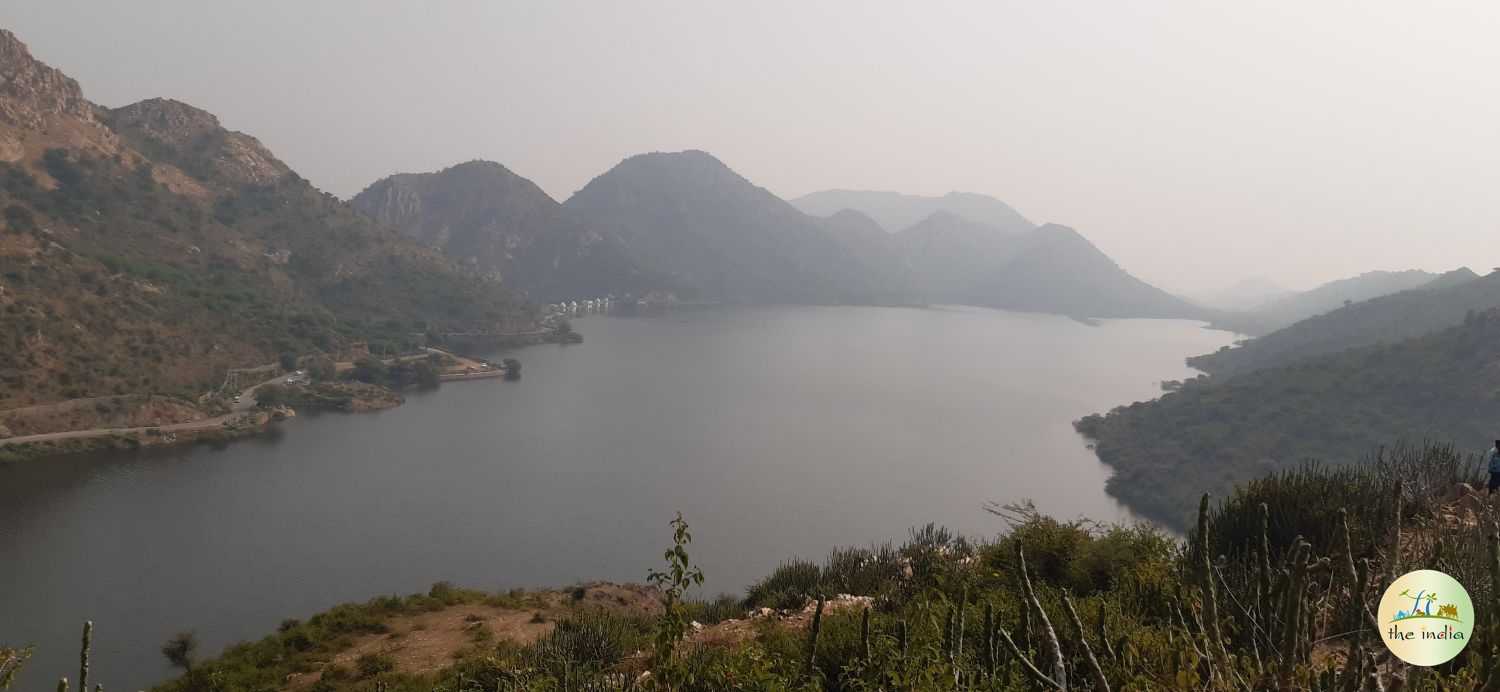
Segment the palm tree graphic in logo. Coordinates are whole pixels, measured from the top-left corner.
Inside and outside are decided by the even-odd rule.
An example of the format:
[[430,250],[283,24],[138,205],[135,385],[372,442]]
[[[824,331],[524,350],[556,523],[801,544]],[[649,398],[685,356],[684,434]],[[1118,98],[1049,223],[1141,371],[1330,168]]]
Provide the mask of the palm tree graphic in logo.
[[1398,610],[1391,622],[1413,618],[1429,618],[1449,620],[1455,622],[1460,622],[1456,606],[1452,604],[1439,606],[1436,615],[1432,611],[1432,603],[1437,600],[1437,593],[1420,590],[1416,596],[1412,596],[1407,589],[1397,595],[1401,597],[1413,598],[1413,606],[1410,611]]

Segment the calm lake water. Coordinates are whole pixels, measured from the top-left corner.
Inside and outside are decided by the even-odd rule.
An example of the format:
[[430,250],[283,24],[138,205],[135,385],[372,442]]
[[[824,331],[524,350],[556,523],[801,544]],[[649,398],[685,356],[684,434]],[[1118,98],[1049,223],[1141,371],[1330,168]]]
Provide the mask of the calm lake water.
[[1060,317],[966,308],[783,307],[679,311],[632,317],[594,316],[575,322],[586,344],[522,348],[523,380],[450,382],[435,391],[409,393],[406,406],[370,415],[303,415],[260,438],[229,444],[57,460],[0,469],[0,643],[39,646],[18,689],[50,689],[60,675],[75,677],[80,623],[95,620],[93,677],[114,690],[142,688],[170,674],[157,649],[176,630],[196,629],[205,655],[230,642],[269,634],[285,617],[304,617],[339,602],[424,590],[439,579],[482,589],[557,586],[588,580],[642,581],[671,537],[666,523],[680,509],[693,524],[692,556],[708,575],[708,591],[736,592],[789,557],[822,558],[831,547],[904,540],[910,527],[935,522],[974,535],[998,533],[1004,525],[981,506],[1030,498],[1044,511],[1062,517],[1127,518],[1129,514],[1102,491],[1108,472],[1070,427],[1072,419],[1159,394],[1158,382],[1192,375],[1182,358],[1228,345],[1234,336],[1185,321],[1121,320],[1090,326]]

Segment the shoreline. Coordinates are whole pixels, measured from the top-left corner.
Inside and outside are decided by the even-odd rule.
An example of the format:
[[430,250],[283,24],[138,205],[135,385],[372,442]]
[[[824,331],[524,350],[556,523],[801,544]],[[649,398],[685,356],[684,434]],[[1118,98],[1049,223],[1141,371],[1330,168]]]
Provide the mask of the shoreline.
[[[228,414],[212,415],[198,420],[167,424],[86,428],[53,431],[0,438],[0,467],[10,465],[105,451],[122,451],[190,444],[227,442],[264,433],[275,423],[298,415],[296,408],[285,404],[261,408],[253,396],[261,387],[281,385],[288,375],[279,374],[242,391]],[[346,413],[367,413],[396,407],[406,403],[399,391],[388,386],[355,381],[316,383],[300,390],[309,398],[299,405],[302,409]],[[457,362],[452,368],[469,366],[467,372],[444,372],[437,376],[438,382],[504,378],[510,373],[502,366],[496,366],[483,359],[464,355],[442,348],[424,347],[424,353],[441,353]],[[18,408],[13,411],[69,405],[74,402],[114,397],[94,397]],[[549,333],[520,345],[547,344]],[[121,398],[147,396],[138,395],[117,395]],[[397,363],[411,356],[392,358]]]

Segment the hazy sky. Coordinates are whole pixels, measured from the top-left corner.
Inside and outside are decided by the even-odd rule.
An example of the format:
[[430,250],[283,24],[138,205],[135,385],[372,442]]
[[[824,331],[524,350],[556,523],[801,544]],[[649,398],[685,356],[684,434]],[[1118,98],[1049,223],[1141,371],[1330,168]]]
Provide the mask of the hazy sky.
[[1034,220],[1075,226],[1130,271],[1172,290],[1210,289],[1259,275],[1299,288],[1372,269],[1472,267],[1484,274],[1500,260],[1500,2],[973,2],[542,2],[107,2],[6,0],[0,19],[42,59],[78,78],[91,100],[113,106],[162,95],[209,109],[229,127],[255,135],[312,182],[345,198],[390,172],[432,170],[473,158],[498,160],[562,200],[627,155],[654,150],[704,149],[783,198],[834,187],[936,194],[958,189],[995,195]]

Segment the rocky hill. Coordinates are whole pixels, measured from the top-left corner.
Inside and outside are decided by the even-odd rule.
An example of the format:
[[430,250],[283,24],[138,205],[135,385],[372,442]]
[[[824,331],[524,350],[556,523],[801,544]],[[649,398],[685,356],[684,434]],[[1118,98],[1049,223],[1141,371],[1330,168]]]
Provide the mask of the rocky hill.
[[462,271],[433,251],[371,221],[304,181],[251,136],[225,130],[211,114],[175,101],[154,99],[112,110],[88,102],[75,81],[35,59],[13,34],[0,32],[0,292],[0,408],[66,398],[136,392],[160,392],[194,396],[213,386],[227,368],[265,364],[283,353],[307,353],[357,341],[383,343],[410,342],[410,331],[508,331],[533,326],[534,312],[492,283]]
[[1020,244],[1020,236],[940,209],[894,235],[896,243],[911,265],[915,284],[924,296],[947,302],[981,302],[980,288],[1014,256]]
[[993,278],[978,289],[982,304],[1011,309],[1046,312],[1082,317],[1120,318],[1131,317],[1206,319],[1213,313],[1152,286],[1128,273],[1075,230],[1066,226],[1048,224],[1026,235],[1008,261],[993,273]]
[[894,286],[861,260],[818,220],[804,214],[766,190],[750,182],[704,151],[634,155],[595,179],[564,203],[565,208],[593,227],[622,239],[645,262],[699,298],[723,301],[874,303],[905,299],[900,286]]
[[446,256],[498,280],[515,291],[542,300],[580,299],[611,294],[641,294],[673,287],[640,265],[620,239],[578,220],[531,181],[494,162],[473,161],[432,173],[395,175],[374,183],[349,201],[353,208],[442,251]]

